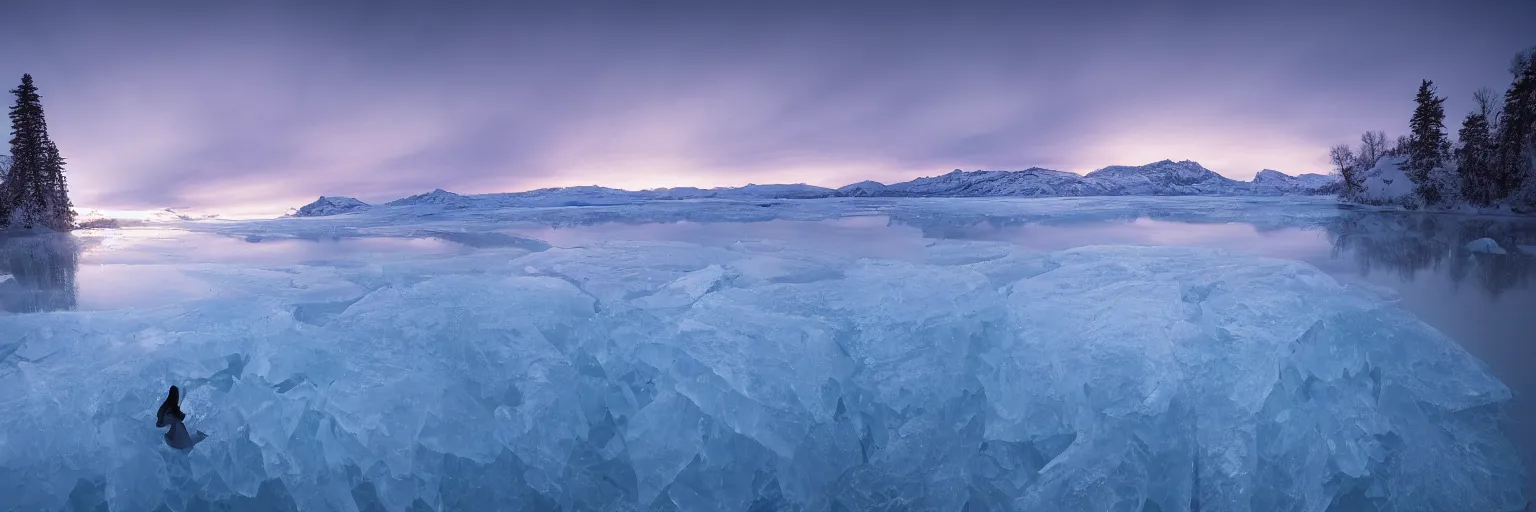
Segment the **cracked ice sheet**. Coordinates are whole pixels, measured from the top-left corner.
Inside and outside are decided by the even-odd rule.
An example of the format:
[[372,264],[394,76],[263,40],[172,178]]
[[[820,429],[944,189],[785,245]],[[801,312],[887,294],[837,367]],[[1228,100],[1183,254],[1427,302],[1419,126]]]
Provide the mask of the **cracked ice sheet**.
[[[1087,510],[1188,510],[1195,501],[1210,509],[1502,510],[1520,507],[1520,465],[1497,423],[1510,393],[1458,345],[1396,307],[1337,282],[1306,264],[1201,249],[1093,247],[1043,254],[1016,252],[1003,243],[935,242],[915,262],[846,258],[775,242],[708,247],[685,243],[613,242],[535,251],[503,247],[332,267],[198,264],[185,273],[226,293],[143,309],[44,313],[0,317],[0,345],[28,359],[0,360],[0,506],[29,510],[88,508],[104,500],[115,510],[196,510],[210,502],[270,509],[344,510],[477,509],[712,510],[782,509]],[[211,435],[191,453],[172,452],[160,442],[151,415],[167,383],[184,385],[189,424]]]

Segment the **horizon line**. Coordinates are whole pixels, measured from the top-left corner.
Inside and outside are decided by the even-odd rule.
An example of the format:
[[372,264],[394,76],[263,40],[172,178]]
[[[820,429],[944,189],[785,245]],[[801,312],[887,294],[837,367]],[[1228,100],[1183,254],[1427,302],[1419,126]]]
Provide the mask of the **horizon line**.
[[[1013,170],[1003,169],[978,169],[968,170],[956,168],[944,173],[920,176],[902,181],[888,183],[869,179],[852,182],[836,187],[830,187],[800,182],[756,183],[750,182],[739,185],[704,187],[683,185],[635,189],[612,187],[594,183],[590,184],[541,187],[528,189],[491,192],[461,193],[437,187],[425,192],[409,194],[387,201],[368,204],[380,204],[439,191],[465,197],[505,194],[516,194],[577,188],[599,188],[627,192],[641,192],[682,189],[711,190],[725,190],[738,189],[751,186],[802,186],[835,191],[848,186],[864,183],[876,183],[886,186],[928,178],[934,178],[955,173],[999,172],[1006,173],[1015,173],[1033,171],[1049,171],[1086,177],[1094,173],[1116,167],[1139,168],[1166,162],[1171,163],[1192,163],[1207,171],[1229,180],[1240,182],[1251,183],[1253,179],[1243,180],[1232,178],[1205,167],[1197,161],[1187,159],[1183,160],[1164,159],[1138,165],[1117,164],[1100,167],[1085,173],[1081,173],[1036,166]],[[1291,177],[1297,177],[1308,174],[1326,176],[1332,174],[1312,172],[1292,174],[1266,167],[1255,172],[1271,171]],[[341,198],[358,199],[354,196],[337,194],[333,195],[321,194],[318,198]]]

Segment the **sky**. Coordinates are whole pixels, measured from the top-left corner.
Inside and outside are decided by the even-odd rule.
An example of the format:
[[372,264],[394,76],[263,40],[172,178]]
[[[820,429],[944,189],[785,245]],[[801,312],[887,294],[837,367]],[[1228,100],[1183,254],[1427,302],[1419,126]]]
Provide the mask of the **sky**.
[[1327,171],[1326,149],[1370,129],[1403,134],[1420,79],[1434,79],[1446,101],[1448,132],[1455,133],[1477,87],[1507,88],[1510,57],[1536,42],[1536,0],[1071,2],[747,1],[325,1],[51,0],[5,3],[0,16],[0,78],[8,88],[30,72],[40,89],[51,135],[66,158],[71,195],[78,207],[122,210],[175,207],[237,215],[276,215],[326,194],[380,202],[438,188],[469,194],[595,184],[627,189],[799,182],[834,187],[868,179],[889,183],[961,169],[1017,170],[1036,166],[1082,173],[1110,165],[1138,165],[1164,159],[1194,160],[1230,178],[1248,179],[1265,167],[1292,174]]

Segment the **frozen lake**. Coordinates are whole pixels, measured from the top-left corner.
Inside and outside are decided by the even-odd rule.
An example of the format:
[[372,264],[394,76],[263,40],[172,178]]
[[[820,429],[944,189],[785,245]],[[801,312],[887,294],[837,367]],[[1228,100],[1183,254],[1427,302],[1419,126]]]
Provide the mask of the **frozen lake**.
[[[0,509],[204,510],[210,508],[353,510],[561,509],[566,510],[1311,510],[1520,509],[1536,450],[1536,220],[1360,210],[1313,198],[1064,198],[947,200],[675,201],[635,205],[466,211],[414,207],[322,218],[146,226],[0,241],[0,329]],[[169,383],[183,386],[189,426],[207,431],[210,440],[184,454],[159,444],[152,413]],[[1471,252],[1466,245],[1485,237],[1508,254]]]

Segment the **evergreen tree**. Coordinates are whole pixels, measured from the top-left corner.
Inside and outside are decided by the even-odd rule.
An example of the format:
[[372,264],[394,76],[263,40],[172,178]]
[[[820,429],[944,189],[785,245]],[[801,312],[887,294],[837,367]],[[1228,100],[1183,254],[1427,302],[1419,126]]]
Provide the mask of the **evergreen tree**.
[[1510,70],[1514,79],[1504,98],[1504,103],[1497,130],[1494,169],[1492,175],[1497,198],[1501,199],[1515,192],[1526,179],[1536,179],[1528,174],[1536,173],[1536,166],[1530,164],[1536,148],[1536,112],[1536,57],[1536,52],[1527,52],[1517,56]]
[[9,112],[13,136],[10,141],[11,171],[0,190],[0,224],[10,228],[67,230],[73,227],[74,215],[63,173],[64,160],[54,143],[49,138],[39,95],[30,75],[23,75],[21,85],[10,92],[16,95],[16,102]]
[[1458,134],[1461,147],[1455,152],[1460,176],[1462,196],[1474,205],[1487,206],[1499,199],[1495,186],[1494,149],[1488,120],[1482,113],[1474,112],[1467,115]]
[[1443,163],[1447,142],[1444,130],[1444,110],[1442,105],[1446,98],[1436,97],[1432,81],[1423,80],[1416,97],[1417,106],[1410,122],[1410,131],[1406,174],[1415,184],[1415,191],[1426,204],[1437,204],[1445,194],[1437,180],[1432,179],[1431,173]]

